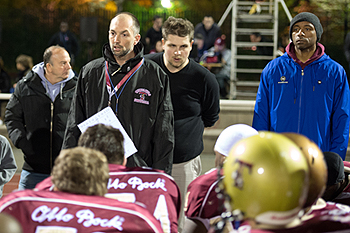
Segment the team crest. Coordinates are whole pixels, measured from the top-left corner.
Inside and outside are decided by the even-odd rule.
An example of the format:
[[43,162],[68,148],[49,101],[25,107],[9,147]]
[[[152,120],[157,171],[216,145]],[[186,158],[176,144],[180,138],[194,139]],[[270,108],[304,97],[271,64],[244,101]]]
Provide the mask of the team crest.
[[234,164],[238,163],[239,166],[238,166],[237,170],[232,173],[232,178],[234,181],[234,182],[233,186],[237,187],[237,188],[242,190],[244,185],[243,173],[243,169],[245,168],[248,169],[249,173],[250,174],[251,174],[253,165],[239,160],[240,159],[236,159],[234,163]]
[[279,83],[278,81],[279,84],[288,83],[288,81],[286,81],[286,77],[285,76],[281,76],[280,79]]
[[147,97],[151,96],[151,94],[149,90],[142,88],[140,88],[136,90],[135,89],[135,93],[139,95],[139,98],[134,98],[134,102],[149,105],[149,100],[148,102]]

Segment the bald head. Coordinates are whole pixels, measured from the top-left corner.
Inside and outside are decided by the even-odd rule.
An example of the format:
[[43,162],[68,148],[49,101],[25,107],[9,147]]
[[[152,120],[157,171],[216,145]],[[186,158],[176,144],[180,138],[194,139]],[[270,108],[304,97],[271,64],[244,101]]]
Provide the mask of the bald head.
[[121,13],[117,13],[115,17],[111,20],[111,24],[115,22],[116,21],[122,20],[125,21],[130,21],[131,26],[132,24],[132,30],[133,28],[134,35],[139,34],[140,30],[140,24],[136,16],[129,12],[119,12]]

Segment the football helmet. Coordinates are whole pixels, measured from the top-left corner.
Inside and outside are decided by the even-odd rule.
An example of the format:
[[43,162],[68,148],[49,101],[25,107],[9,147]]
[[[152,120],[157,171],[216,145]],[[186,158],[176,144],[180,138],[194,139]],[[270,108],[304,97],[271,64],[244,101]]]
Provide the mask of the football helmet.
[[277,133],[260,131],[258,135],[252,136],[241,140],[233,146],[223,167],[224,178],[223,179],[224,192],[229,196],[230,205],[233,211],[240,210],[244,219],[253,219],[256,223],[275,225],[286,225],[295,219],[305,202],[307,193],[309,172],[307,162],[298,146],[289,139],[282,135]]
[[304,155],[307,160],[309,167],[309,185],[307,199],[304,205],[304,208],[311,207],[314,202],[320,197],[322,196],[326,188],[327,176],[327,168],[322,151],[319,148],[315,143],[305,136],[295,133],[281,133],[290,139],[300,148]]

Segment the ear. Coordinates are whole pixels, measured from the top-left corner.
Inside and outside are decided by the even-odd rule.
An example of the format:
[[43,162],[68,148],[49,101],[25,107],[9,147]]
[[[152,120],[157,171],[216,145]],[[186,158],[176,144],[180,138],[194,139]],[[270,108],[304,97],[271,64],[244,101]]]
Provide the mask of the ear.
[[161,41],[162,41],[162,47],[164,51],[165,49],[165,41],[163,37]]
[[193,39],[190,44],[190,52],[192,50],[194,41]]
[[135,37],[134,46],[140,41],[141,37],[140,33],[139,35],[138,33]]
[[45,67],[46,71],[46,72],[50,72],[51,70],[51,64],[48,62]]

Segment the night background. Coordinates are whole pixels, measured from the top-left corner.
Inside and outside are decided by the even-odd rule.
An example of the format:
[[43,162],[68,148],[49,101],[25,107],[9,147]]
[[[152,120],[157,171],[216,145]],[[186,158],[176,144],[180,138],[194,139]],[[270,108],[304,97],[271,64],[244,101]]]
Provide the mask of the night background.
[[[4,68],[13,78],[17,72],[15,64],[16,57],[21,54],[32,56],[34,64],[41,62],[44,50],[48,47],[48,43],[52,35],[58,31],[60,22],[66,20],[69,24],[69,28],[77,37],[80,43],[80,51],[74,65],[74,71],[79,72],[80,68],[89,61],[102,55],[102,45],[108,41],[108,29],[110,20],[118,11],[128,11],[136,15],[141,24],[141,36],[145,38],[145,33],[152,25],[152,16],[157,15],[162,16],[164,21],[170,16],[186,18],[195,25],[201,21],[205,15],[212,15],[215,21],[219,21],[231,1],[227,0],[214,1],[210,0],[170,0],[171,8],[165,8],[159,0],[44,0],[0,0],[0,54],[4,62]],[[343,48],[344,39],[349,29],[349,17],[350,0],[316,0],[312,1],[284,0],[293,18],[298,12],[309,11],[315,14],[320,18],[324,31],[320,42],[325,45],[327,54],[345,68],[349,75],[349,66],[345,58]],[[279,6],[279,34],[281,35],[288,30],[289,20],[280,3]],[[221,26],[222,31],[227,37],[227,44],[230,48],[231,28],[231,12]],[[94,22],[98,27],[82,27],[87,22]]]

